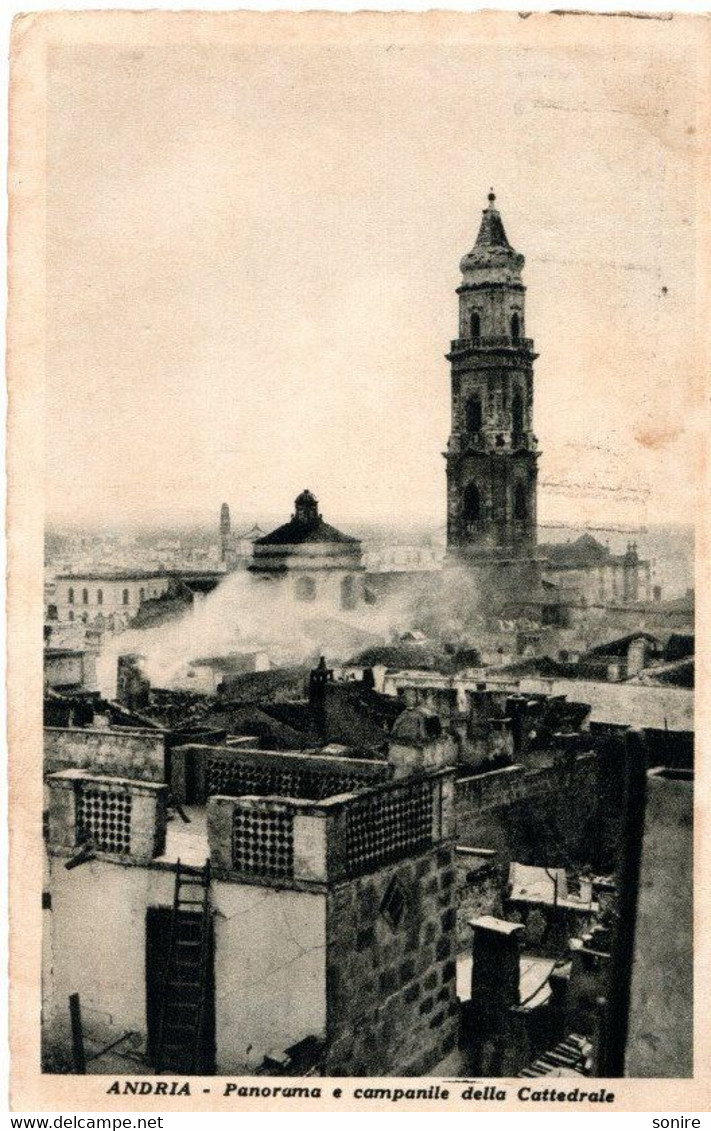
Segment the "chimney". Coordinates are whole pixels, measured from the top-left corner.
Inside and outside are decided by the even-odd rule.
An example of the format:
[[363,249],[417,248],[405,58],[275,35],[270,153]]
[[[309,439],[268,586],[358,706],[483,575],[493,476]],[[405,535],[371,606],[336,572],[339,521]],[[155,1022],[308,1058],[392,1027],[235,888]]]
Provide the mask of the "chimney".
[[438,770],[455,764],[457,756],[457,748],[450,734],[444,731],[437,715],[419,708],[408,708],[398,718],[393,727],[388,752],[388,761],[394,768],[394,778],[402,778],[414,773]]
[[490,916],[484,916],[470,920],[469,924],[473,931],[472,950],[472,1003],[476,1002],[482,1013],[489,1017],[493,1014],[500,1013],[520,1004],[520,936],[524,929],[523,925]]
[[134,654],[123,654],[118,657],[117,684],[117,701],[129,710],[145,710],[149,705],[150,683],[143,673],[143,663],[144,657]]

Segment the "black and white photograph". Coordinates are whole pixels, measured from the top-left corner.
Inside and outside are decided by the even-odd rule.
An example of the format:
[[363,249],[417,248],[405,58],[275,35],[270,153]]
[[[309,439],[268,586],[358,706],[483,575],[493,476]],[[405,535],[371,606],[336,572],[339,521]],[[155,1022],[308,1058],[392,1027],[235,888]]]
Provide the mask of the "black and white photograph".
[[708,30],[702,19],[503,13],[71,13],[23,17],[14,30],[14,165],[11,151],[10,534],[11,753],[16,811],[15,884],[38,892],[12,923],[15,956],[30,936],[37,961],[16,993],[26,1043],[13,1055],[23,1104],[143,1110],[150,1103],[223,1111],[332,1097],[334,1077],[354,1110],[433,1103],[461,1110],[633,1110],[646,1080],[668,1088],[665,1110],[705,1103],[704,1067],[694,1046],[694,952],[705,930],[694,867],[696,516],[703,472],[702,145],[708,114]]

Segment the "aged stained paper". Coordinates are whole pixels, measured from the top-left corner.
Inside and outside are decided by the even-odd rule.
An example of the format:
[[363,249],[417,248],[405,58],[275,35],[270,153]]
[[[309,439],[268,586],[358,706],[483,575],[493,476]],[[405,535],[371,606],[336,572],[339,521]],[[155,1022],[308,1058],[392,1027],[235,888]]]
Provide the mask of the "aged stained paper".
[[[357,14],[33,13],[14,22],[10,119],[9,530],[12,1103],[15,1110],[706,1110],[709,1050],[702,991],[709,964],[705,654],[707,427],[709,29],[707,17],[499,13]],[[695,619],[703,638],[695,704]]]

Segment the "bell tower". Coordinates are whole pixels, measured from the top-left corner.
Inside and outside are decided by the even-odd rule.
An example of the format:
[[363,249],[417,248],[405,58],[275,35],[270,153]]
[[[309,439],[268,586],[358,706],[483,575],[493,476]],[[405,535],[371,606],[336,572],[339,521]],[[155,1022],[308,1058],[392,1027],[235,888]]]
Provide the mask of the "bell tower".
[[493,191],[489,195],[474,248],[461,259],[462,281],[456,292],[459,296],[459,335],[447,356],[451,366],[451,434],[445,455],[447,479],[447,560],[449,564],[477,564],[533,561],[536,541],[537,441],[533,431],[533,364],[536,357],[531,339],[525,336],[525,288],[521,276],[525,257],[510,247]]

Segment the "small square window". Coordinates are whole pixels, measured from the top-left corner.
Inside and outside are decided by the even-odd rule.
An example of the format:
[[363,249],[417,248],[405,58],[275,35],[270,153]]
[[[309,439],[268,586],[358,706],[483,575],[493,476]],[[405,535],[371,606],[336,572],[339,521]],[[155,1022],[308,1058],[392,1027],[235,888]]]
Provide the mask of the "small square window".
[[402,886],[396,877],[393,877],[387,889],[380,906],[380,912],[394,931],[400,925],[407,907],[407,898]]

